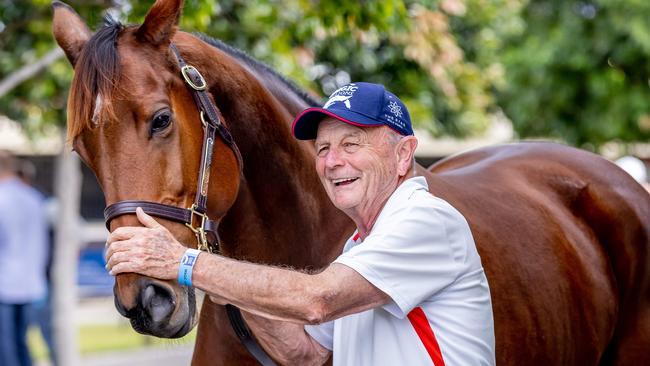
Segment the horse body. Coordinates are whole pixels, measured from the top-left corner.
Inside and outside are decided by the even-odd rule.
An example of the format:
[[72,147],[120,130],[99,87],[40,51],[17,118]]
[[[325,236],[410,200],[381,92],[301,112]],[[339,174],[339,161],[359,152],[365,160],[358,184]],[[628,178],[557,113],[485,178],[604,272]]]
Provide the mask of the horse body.
[[589,153],[553,144],[531,143],[488,148],[446,159],[431,168],[437,178],[429,180],[432,193],[445,198],[464,214],[471,226],[491,288],[497,338],[498,364],[647,364],[650,326],[648,297],[650,280],[648,243],[650,236],[650,198],[637,183],[611,163]]
[[[650,364],[650,276],[649,271],[650,195],[612,164],[592,154],[554,144],[528,143],[487,148],[445,159],[428,170],[418,166],[419,173],[427,178],[431,192],[453,204],[468,219],[490,284],[495,320],[497,363],[503,365],[627,365]],[[181,2],[158,0],[141,26],[121,29],[106,44],[114,44],[121,68],[112,81],[125,93],[108,98],[118,118],[92,126],[76,128],[74,147],[96,174],[109,204],[123,199],[145,199],[187,207],[195,194],[202,133],[198,114],[169,51],[169,41],[174,42],[186,60],[205,75],[210,94],[233,135],[243,161],[240,173],[237,156],[222,142],[217,143],[210,178],[208,207],[210,216],[219,220],[223,254],[237,259],[316,270],[328,265],[340,252],[345,239],[354,229],[352,221],[332,206],[315,174],[313,145],[292,139],[289,126],[293,117],[311,102],[272,72],[229,49],[209,45],[197,37],[172,30],[180,13]],[[183,336],[195,323],[193,292],[176,284],[129,274],[117,276],[115,291],[117,310],[131,318],[135,330],[163,337]],[[223,307],[206,299],[202,307],[193,364],[255,364],[230,327]],[[80,78],[85,66],[74,65],[88,50],[94,39],[70,8],[55,6],[55,34]],[[153,288],[161,303],[175,304],[163,321],[152,322],[149,302],[143,300],[147,288]],[[148,131],[151,121],[161,108],[173,114],[175,123],[162,132]],[[195,238],[184,226],[162,221],[182,242],[191,247]],[[113,221],[112,227],[137,224],[131,215]],[[68,129],[88,122],[72,118]],[[102,87],[90,85],[90,94],[101,94]],[[69,104],[74,117],[79,97]],[[72,89],[84,87],[84,80],[77,80]]]

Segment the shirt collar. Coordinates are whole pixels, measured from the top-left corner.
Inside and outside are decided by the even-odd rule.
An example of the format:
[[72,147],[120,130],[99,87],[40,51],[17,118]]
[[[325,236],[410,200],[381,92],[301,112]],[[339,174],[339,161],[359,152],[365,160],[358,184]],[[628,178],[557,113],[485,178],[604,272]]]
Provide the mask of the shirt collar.
[[[429,191],[426,179],[422,176],[417,176],[408,179],[401,183],[391,195],[382,209],[371,231],[371,234],[380,225],[382,224],[382,220],[389,216],[393,212],[399,208],[405,200],[408,200],[413,193],[418,190],[422,190]],[[361,242],[358,230],[356,230],[350,239],[357,244]]]

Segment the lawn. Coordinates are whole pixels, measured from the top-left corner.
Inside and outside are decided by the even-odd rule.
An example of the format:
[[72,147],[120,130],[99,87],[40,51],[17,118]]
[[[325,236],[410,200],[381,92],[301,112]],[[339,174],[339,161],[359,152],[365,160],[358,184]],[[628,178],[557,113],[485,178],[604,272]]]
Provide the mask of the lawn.
[[[111,351],[132,349],[142,347],[152,347],[168,345],[177,345],[193,343],[196,336],[196,328],[186,336],[178,339],[163,339],[142,335],[135,332],[127,322],[123,324],[93,325],[83,325],[78,330],[78,337],[77,339],[80,352],[83,355]],[[47,356],[47,348],[37,328],[31,327],[28,334],[30,348],[33,356],[36,360],[44,360]]]

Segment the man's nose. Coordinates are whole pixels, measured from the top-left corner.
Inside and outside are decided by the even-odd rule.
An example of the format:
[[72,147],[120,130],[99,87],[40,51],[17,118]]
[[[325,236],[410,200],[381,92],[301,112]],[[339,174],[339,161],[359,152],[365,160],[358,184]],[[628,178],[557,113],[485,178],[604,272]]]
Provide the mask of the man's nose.
[[328,169],[332,169],[343,165],[344,163],[340,152],[336,149],[330,148],[325,158],[325,167]]

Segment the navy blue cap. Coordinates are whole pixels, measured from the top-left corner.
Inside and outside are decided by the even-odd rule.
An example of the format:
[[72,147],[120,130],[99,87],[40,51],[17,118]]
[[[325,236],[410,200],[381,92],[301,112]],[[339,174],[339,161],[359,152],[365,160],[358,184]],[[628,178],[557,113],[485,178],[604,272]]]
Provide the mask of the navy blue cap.
[[403,135],[413,135],[412,126],[409,113],[406,107],[398,97],[385,89],[383,85],[361,82],[348,84],[336,90],[322,108],[315,107],[304,110],[293,122],[292,133],[297,139],[304,140],[316,139],[318,125],[325,117],[330,116],[343,122],[362,127],[386,125],[395,131]]

